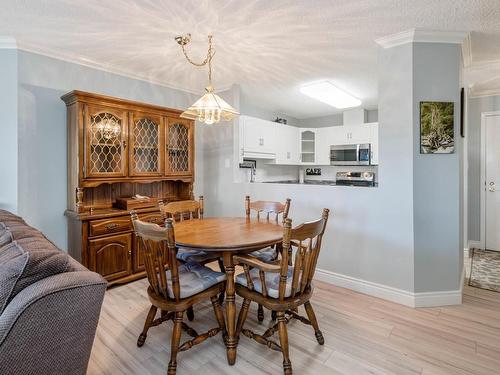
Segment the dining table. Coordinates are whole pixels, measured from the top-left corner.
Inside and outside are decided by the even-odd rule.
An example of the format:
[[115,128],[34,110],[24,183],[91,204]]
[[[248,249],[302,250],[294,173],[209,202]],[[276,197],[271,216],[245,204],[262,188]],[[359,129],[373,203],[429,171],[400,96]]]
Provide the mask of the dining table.
[[175,223],[175,236],[176,246],[181,248],[221,253],[226,277],[225,308],[226,331],[224,338],[227,351],[227,358],[229,365],[235,365],[238,340],[236,336],[235,273],[235,266],[233,258],[235,255],[248,253],[281,243],[283,238],[283,228],[282,224],[272,220],[242,217],[211,217],[182,221]]

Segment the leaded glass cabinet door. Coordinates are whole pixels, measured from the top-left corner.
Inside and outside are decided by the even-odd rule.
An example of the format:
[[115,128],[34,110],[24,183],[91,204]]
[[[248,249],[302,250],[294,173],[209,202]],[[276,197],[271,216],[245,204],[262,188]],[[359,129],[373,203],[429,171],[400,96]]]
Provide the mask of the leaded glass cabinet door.
[[129,155],[129,172],[130,176],[159,176],[163,174],[164,168],[164,147],[160,146],[164,144],[163,117],[139,112],[135,112],[130,114],[129,140],[130,138]]
[[127,155],[126,151],[127,143],[127,112],[105,107],[97,106],[85,106],[85,155],[84,176],[88,178],[123,177],[127,175]]
[[166,163],[167,167],[166,172],[167,175],[193,175],[193,163],[194,159],[193,150],[193,142],[194,138],[193,129],[193,122],[183,119],[167,118],[166,137]]

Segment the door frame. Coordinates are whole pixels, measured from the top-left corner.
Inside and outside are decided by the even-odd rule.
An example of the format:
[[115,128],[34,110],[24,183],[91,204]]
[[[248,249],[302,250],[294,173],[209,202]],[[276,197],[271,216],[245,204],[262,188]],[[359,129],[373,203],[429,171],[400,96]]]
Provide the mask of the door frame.
[[487,112],[481,112],[481,139],[480,158],[481,162],[480,171],[480,245],[482,249],[486,249],[486,118],[491,117],[500,116],[500,111],[491,111]]

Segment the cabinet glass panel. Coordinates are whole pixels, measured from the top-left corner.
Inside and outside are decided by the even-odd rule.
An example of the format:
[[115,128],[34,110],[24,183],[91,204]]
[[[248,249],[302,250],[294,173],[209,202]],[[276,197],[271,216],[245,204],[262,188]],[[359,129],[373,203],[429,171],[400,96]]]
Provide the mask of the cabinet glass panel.
[[133,148],[133,160],[135,173],[154,173],[160,171],[159,160],[159,135],[160,133],[159,124],[148,118],[142,118],[134,122],[133,137],[134,135]]
[[189,140],[189,128],[187,125],[180,123],[173,123],[169,125],[168,134],[168,157],[169,172],[176,173],[188,172],[190,169]]
[[89,136],[90,140],[89,147],[89,166],[90,174],[117,173],[122,171],[123,160],[122,143],[121,137],[123,124],[121,119],[110,113],[103,112],[90,116],[90,121]]

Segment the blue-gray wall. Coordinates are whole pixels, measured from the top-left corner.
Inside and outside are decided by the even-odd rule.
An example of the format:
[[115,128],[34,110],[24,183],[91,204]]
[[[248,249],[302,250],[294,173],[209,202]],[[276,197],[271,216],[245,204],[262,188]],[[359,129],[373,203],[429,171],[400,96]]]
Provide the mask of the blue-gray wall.
[[17,212],[18,206],[18,136],[17,113],[18,98],[17,91],[17,77],[18,79],[17,64],[18,55],[16,49],[0,49],[0,181],[0,208],[15,212]]
[[468,155],[468,174],[467,178],[468,182],[468,240],[480,242],[480,208],[481,186],[481,174],[480,170],[481,164],[481,112],[500,111],[500,96],[491,96],[489,97],[469,98],[467,108],[467,126],[466,131]]
[[[456,44],[413,43],[413,148],[414,152],[413,167],[414,252],[415,260],[415,292],[423,292],[460,289],[459,285],[462,268],[463,240],[461,229],[462,222],[460,213],[462,180],[461,175],[460,156],[462,152],[462,139],[459,131],[460,109],[459,105],[461,53],[460,46]],[[445,101],[454,102],[455,128],[455,151],[451,154],[424,155],[419,153],[420,141],[420,101]]]
[[195,95],[106,72],[24,51],[18,51],[18,129],[19,141],[18,190],[19,212],[27,222],[41,230],[45,235],[63,249],[67,249],[67,228],[64,213],[67,203],[67,152],[66,107],[60,96],[69,91],[76,89],[175,108],[185,108],[197,99]]

